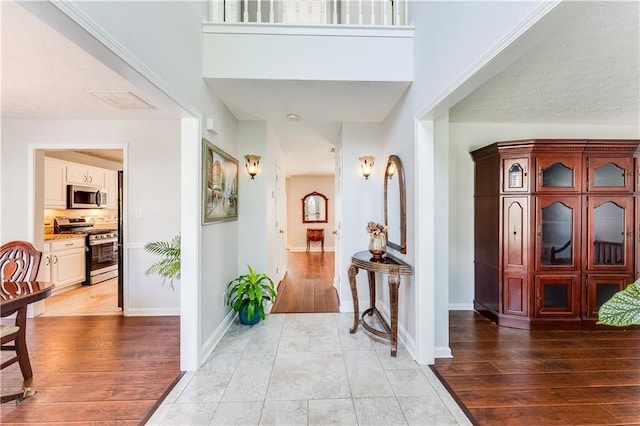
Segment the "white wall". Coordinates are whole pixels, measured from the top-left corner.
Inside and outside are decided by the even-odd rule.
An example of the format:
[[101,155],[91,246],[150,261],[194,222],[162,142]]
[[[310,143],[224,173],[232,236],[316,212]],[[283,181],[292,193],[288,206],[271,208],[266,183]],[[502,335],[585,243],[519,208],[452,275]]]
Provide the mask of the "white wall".
[[[306,251],[306,229],[310,228],[319,229],[324,229],[325,240],[323,248],[327,251],[334,251],[335,238],[332,232],[336,229],[334,217],[335,201],[335,178],[332,174],[331,176],[292,176],[287,179],[287,212],[288,216],[287,239],[287,248],[291,251]],[[327,223],[302,223],[302,198],[306,195],[315,191],[324,195],[328,198],[328,210]],[[312,243],[310,247],[310,251],[320,251],[321,248],[319,243]]]
[[450,286],[449,293],[450,303],[454,306],[472,307],[474,292],[473,255],[474,227],[473,204],[474,166],[470,153],[474,150],[498,141],[537,138],[569,138],[636,139],[640,138],[640,130],[638,126],[593,126],[564,124],[560,125],[507,123],[497,124],[465,123],[450,123],[450,153],[451,169],[450,178],[451,244],[450,259],[457,267],[450,267]]
[[[353,306],[348,277],[348,269],[353,254],[368,249],[369,238],[366,229],[367,222],[371,221],[383,223],[384,219],[382,208],[382,203],[384,168],[385,161],[382,157],[381,132],[381,125],[377,123],[344,123],[342,127],[342,138],[339,144],[342,148],[341,229],[342,246],[341,255],[340,286],[338,290],[341,312],[353,312]],[[358,290],[358,295],[361,307],[368,306],[368,287],[366,274],[362,272],[357,276]],[[373,172],[367,181],[361,174],[359,156],[370,155],[375,157]]]
[[[208,2],[95,2],[72,1],[68,2],[25,2],[26,7],[123,77],[146,91],[162,91],[184,110],[180,131],[181,146],[179,171],[183,190],[180,197],[172,201],[180,207],[180,229],[182,233],[181,334],[181,369],[194,371],[221,337],[230,320],[229,309],[221,306],[220,295],[227,284],[237,274],[235,244],[228,245],[228,241],[237,241],[238,221],[202,227],[200,205],[201,191],[201,138],[204,134],[216,145],[233,155],[237,155],[237,120],[220,99],[215,96],[202,78],[202,41],[201,22],[208,14]],[[226,261],[210,268],[211,262],[205,262],[205,256],[217,257],[218,252],[226,247],[225,255],[232,257],[234,261]],[[203,117],[212,118],[217,125],[218,136],[205,131]],[[156,229],[154,240],[159,239],[164,231]],[[150,156],[162,156],[161,152]]]
[[[3,200],[12,200],[2,204],[2,222],[0,226],[0,241],[19,239],[34,241],[39,248],[43,242],[42,227],[34,229],[32,215],[43,216],[43,200],[41,196],[42,181],[34,181],[33,185],[40,197],[32,195],[29,161],[36,149],[79,148],[124,148],[126,157],[125,182],[125,203],[126,225],[124,234],[125,262],[129,267],[125,272],[125,312],[131,315],[177,315],[180,302],[180,287],[178,282],[174,293],[168,285],[163,286],[161,276],[145,276],[144,271],[156,259],[141,248],[147,241],[171,239],[180,229],[180,160],[180,123],[176,120],[135,121],[131,120],[114,121],[75,120],[27,120],[3,119],[1,148],[2,174],[1,184]],[[143,211],[143,218],[136,218],[133,213],[137,207]]]
[[[407,254],[401,258],[414,267],[414,275],[402,283],[400,291],[399,324],[401,336],[418,361],[422,363],[432,363],[435,356],[445,356],[449,353],[447,304],[449,263],[446,249],[450,236],[446,229],[449,203],[449,192],[446,185],[449,170],[458,167],[453,163],[449,163],[447,150],[448,136],[441,119],[428,123],[416,123],[414,119],[423,119],[422,114],[429,114],[432,120],[438,117],[435,109],[446,94],[454,89],[460,78],[471,70],[522,21],[534,13],[542,2],[429,2],[411,1],[409,5],[410,24],[416,23],[414,43],[414,82],[385,120],[383,127],[383,155],[397,154],[403,161],[407,174]],[[436,252],[440,246],[445,247],[445,253]]]
[[[267,196],[269,176],[271,169],[268,165],[267,152],[267,124],[263,121],[243,121],[239,123],[238,132],[239,149],[241,152],[240,163],[238,215],[241,225],[238,231],[238,240],[239,254],[237,264],[238,273],[243,274],[247,272],[247,265],[251,265],[254,270],[264,273],[268,272],[267,246],[270,218],[267,214],[267,207],[268,201]],[[244,155],[247,154],[261,155],[259,170],[259,174],[252,180],[246,171]]]

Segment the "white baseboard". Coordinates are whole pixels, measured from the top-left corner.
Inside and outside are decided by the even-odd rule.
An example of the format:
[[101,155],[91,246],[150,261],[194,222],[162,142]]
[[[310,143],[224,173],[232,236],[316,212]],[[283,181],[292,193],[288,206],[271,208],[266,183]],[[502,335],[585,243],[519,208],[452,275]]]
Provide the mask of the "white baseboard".
[[129,317],[140,316],[180,316],[180,310],[179,306],[174,308],[150,308],[132,309],[128,309],[123,315]]
[[474,310],[473,303],[450,303],[449,306],[449,310],[451,311],[470,310]]
[[449,347],[435,347],[434,350],[434,357],[437,358],[453,358],[452,353]]
[[202,346],[200,349],[201,357],[200,356],[201,364],[203,366],[207,359],[224,336],[230,327],[233,323],[237,314],[235,311],[231,310],[230,311],[217,328]]

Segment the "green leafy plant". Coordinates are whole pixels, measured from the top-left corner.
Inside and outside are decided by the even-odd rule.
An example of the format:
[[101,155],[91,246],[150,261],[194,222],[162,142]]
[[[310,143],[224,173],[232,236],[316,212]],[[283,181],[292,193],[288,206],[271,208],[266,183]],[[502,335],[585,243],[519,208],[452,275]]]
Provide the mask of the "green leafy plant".
[[256,273],[250,265],[248,265],[249,274],[241,275],[228,283],[226,298],[226,304],[231,307],[236,313],[245,310],[249,319],[253,318],[256,312],[260,314],[260,319],[264,319],[265,315],[263,303],[265,301],[274,302],[276,298],[276,292],[274,283],[266,274],[260,273]]
[[146,276],[157,273],[163,277],[163,286],[168,278],[169,279],[171,288],[174,289],[173,281],[180,278],[181,264],[181,236],[179,234],[169,241],[159,241],[147,243],[144,248],[147,252],[164,257],[150,266],[145,272]]
[[598,324],[622,327],[633,325],[640,325],[640,279],[631,284],[626,289],[616,293],[606,302],[601,306],[598,313],[599,317]]

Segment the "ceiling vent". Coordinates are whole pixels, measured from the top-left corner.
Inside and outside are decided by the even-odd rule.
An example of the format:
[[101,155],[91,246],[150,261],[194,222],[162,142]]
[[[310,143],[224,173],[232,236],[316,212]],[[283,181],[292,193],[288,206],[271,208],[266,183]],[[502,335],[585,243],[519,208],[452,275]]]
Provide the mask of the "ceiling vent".
[[146,102],[134,94],[130,92],[99,91],[90,91],[91,94],[112,106],[119,109],[154,109],[155,107]]

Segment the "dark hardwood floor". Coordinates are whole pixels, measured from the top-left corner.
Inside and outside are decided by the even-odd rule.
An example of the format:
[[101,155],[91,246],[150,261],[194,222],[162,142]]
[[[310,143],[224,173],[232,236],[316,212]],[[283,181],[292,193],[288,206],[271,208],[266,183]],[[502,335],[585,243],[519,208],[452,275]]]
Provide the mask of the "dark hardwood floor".
[[287,252],[287,272],[278,289],[278,298],[271,312],[278,313],[306,313],[339,312],[337,293],[333,286],[334,268],[334,252]]
[[[28,320],[27,339],[34,376],[26,385],[36,389],[38,393],[18,404],[11,402],[0,405],[0,424],[101,424],[136,425],[145,422],[165,394],[181,376],[179,357],[179,317],[72,316],[66,317],[40,317]],[[18,365],[15,364],[1,371],[3,395],[21,391],[23,382]]]
[[625,330],[571,331],[536,331],[520,330],[497,326],[477,313],[470,311],[451,311],[450,316],[450,343],[454,359],[438,359],[432,368],[455,396],[475,425],[581,425],[640,424],[640,329]]

